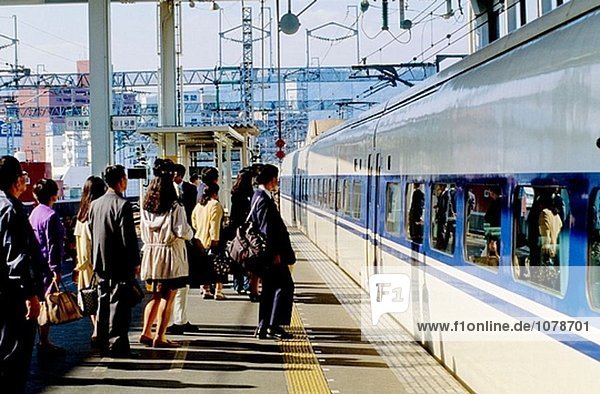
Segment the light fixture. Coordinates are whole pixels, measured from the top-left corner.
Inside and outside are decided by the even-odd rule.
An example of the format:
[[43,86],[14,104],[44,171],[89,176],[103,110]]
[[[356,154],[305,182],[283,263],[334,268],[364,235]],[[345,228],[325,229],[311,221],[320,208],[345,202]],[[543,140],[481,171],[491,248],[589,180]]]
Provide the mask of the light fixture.
[[279,25],[282,32],[286,34],[291,35],[297,32],[300,26],[300,23],[298,17],[290,11],[282,16]]
[[193,0],[189,0],[189,6],[190,8],[194,8],[195,6],[195,1]]
[[220,7],[216,2],[217,1],[212,1],[211,3],[210,10],[213,11],[217,11],[221,8]]

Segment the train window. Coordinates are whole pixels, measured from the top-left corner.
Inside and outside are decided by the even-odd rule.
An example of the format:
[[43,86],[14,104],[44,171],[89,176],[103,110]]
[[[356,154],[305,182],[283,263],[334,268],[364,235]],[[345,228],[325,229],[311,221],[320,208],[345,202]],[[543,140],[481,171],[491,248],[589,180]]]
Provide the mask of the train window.
[[514,205],[515,223],[515,238],[513,254],[513,271],[516,278],[549,290],[563,294],[566,284],[567,276],[565,267],[568,263],[567,259],[568,255],[569,222],[565,219],[569,217],[569,200],[566,188],[555,186],[521,186],[516,188]]
[[390,171],[391,169],[391,157],[392,156],[388,155],[387,160],[387,170]]
[[388,182],[386,188],[386,201],[385,224],[385,231],[392,234],[400,234],[401,191],[400,184],[395,182]]
[[454,254],[456,222],[456,191],[455,184],[451,183],[434,183],[432,189],[431,212],[431,236],[430,240],[433,248],[442,252],[450,254]]
[[404,210],[405,214],[405,233],[407,238],[417,244],[422,244],[424,231],[424,222],[425,196],[422,183],[409,183],[406,185],[405,204]]
[[497,185],[480,185],[470,185],[465,188],[465,234],[464,245],[465,259],[470,262],[480,265],[491,267],[498,267],[500,259],[501,212],[502,204],[502,197],[501,188]]
[[351,206],[350,201],[351,197],[350,190],[350,181],[346,179],[344,179],[343,184],[343,206],[344,214],[346,215],[350,215],[351,213]]
[[333,179],[329,179],[328,184],[329,182],[329,200],[328,207],[333,210],[335,207],[335,180]]
[[336,208],[335,206],[336,211],[340,211],[342,208],[342,183],[338,178],[336,181]]
[[352,216],[357,219],[361,218],[362,195],[362,181],[358,180],[354,180],[353,185],[353,194],[352,198],[353,202],[353,207]]
[[598,188],[593,191],[591,200],[590,213],[590,222],[588,238],[588,264],[589,268],[588,275],[588,289],[590,302],[593,308],[600,308],[600,189]]

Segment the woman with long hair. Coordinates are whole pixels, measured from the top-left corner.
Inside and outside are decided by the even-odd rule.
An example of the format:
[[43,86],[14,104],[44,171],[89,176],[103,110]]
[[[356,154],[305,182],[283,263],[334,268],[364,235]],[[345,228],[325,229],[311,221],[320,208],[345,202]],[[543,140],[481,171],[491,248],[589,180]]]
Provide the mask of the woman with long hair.
[[[172,311],[173,302],[177,289],[186,286],[189,273],[185,240],[190,240],[194,232],[188,223],[184,207],[177,202],[177,196],[173,181],[173,174],[168,168],[154,173],[158,175],[151,181],[144,200],[141,218],[141,237],[144,242],[141,275],[142,279],[146,281],[148,290],[152,293],[152,298],[145,307],[143,330],[139,340],[141,344],[161,348],[175,348],[181,345],[167,339],[165,335]],[[152,325],[157,319],[156,334],[152,337]]]
[[[254,193],[253,182],[254,174],[250,167],[243,169],[239,172],[231,191],[231,212],[229,217],[228,234],[231,239],[234,237],[237,230],[246,220],[250,212],[251,204],[251,199]],[[242,272],[238,272],[234,274],[233,285],[234,289],[240,294],[248,294],[252,302],[258,302],[258,276],[252,275]]]
[[[106,190],[106,184],[101,178],[94,176],[90,176],[85,182],[79,208],[77,215],[77,220],[74,231],[76,247],[77,263],[74,269],[78,290],[90,287],[92,283],[94,272],[92,260],[92,254],[91,233],[88,221],[89,213],[91,202],[105,194]],[[94,347],[96,340],[96,315],[90,315],[93,326],[92,343]]]
[[[38,204],[31,213],[29,219],[41,249],[40,249],[44,265],[44,286],[46,295],[55,286],[61,282],[62,265],[64,246],[64,228],[58,214],[53,208],[54,204],[58,199],[58,186],[56,182],[51,179],[40,179],[33,188],[33,192]],[[50,329],[49,325],[39,326],[39,337],[38,348],[41,353],[63,353],[65,350],[57,346],[51,342],[49,337]]]
[[[192,225],[195,230],[194,238],[198,240],[204,251],[209,251],[216,255],[218,253],[221,227],[224,211],[222,206],[218,199],[219,187],[217,184],[204,185],[203,194],[195,208],[192,214]],[[227,280],[226,276],[219,276],[215,274],[211,264],[208,264],[208,260],[205,260],[206,264],[202,264],[205,269],[203,281],[203,298],[207,299],[213,297],[217,300],[226,299],[222,292],[223,286],[223,282]],[[210,283],[216,283],[214,297],[210,291]],[[207,259],[210,257],[205,255],[203,258]]]

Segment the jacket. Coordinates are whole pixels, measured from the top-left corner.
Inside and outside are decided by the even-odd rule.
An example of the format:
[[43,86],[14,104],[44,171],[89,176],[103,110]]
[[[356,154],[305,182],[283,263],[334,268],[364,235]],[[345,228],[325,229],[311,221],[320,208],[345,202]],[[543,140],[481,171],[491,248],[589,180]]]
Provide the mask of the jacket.
[[127,281],[133,279],[135,269],[140,263],[138,241],[135,228],[131,203],[114,191],[109,189],[103,196],[93,201],[90,206],[89,219],[92,241],[92,258],[95,272],[103,279],[109,279],[117,281]]
[[[51,273],[61,273],[61,267],[63,258],[64,242],[64,228],[57,213],[50,207],[40,203],[30,214],[29,219],[37,240],[39,244],[43,262],[49,266]],[[44,281],[46,287],[49,287],[52,281],[52,275],[48,275]]]
[[265,191],[259,189],[254,192],[251,204],[252,209],[250,221],[266,236],[267,256],[269,260],[273,260],[276,255],[280,255],[282,264],[293,265],[296,261],[295,253],[292,248],[289,233],[273,200]]
[[193,233],[192,227],[188,224],[184,207],[176,202],[168,213],[156,214],[143,210],[141,217],[141,237],[144,244],[142,262],[141,276],[143,280],[170,279],[189,276],[189,269],[185,240],[191,240]]
[[42,300],[44,295],[43,277],[48,271],[48,267],[42,264],[40,248],[21,202],[0,190],[0,297],[5,297],[11,299],[25,299],[36,295]]
[[220,239],[221,225],[224,212],[223,208],[219,201],[210,199],[204,207],[199,202],[196,206],[192,215],[192,225],[195,230],[194,238],[200,240],[200,241],[205,249],[210,249],[212,241],[219,241]]

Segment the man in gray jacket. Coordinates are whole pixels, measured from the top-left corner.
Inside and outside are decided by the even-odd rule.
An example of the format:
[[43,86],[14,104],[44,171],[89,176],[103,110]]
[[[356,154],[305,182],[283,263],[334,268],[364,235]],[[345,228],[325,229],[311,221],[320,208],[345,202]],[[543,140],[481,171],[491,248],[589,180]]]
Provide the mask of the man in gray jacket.
[[27,174],[23,172],[17,159],[11,156],[2,156],[0,160],[0,358],[0,386],[3,392],[12,393],[24,393],[28,374],[40,307],[39,300],[43,297],[42,268],[39,246],[22,204],[17,198],[26,190]]
[[96,335],[99,347],[111,357],[130,357],[130,346],[128,338],[128,334],[131,317],[131,308],[134,303],[132,296],[132,283],[139,274],[140,270],[140,259],[131,203],[124,198],[123,194],[127,187],[127,178],[124,167],[120,165],[106,167],[105,174],[105,180],[109,188],[105,195],[92,202],[90,209],[89,219],[92,242],[92,257],[95,271],[99,278],[99,307],[97,317],[97,331]]

